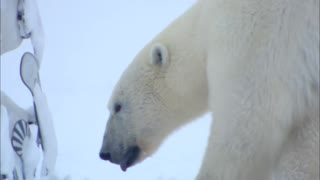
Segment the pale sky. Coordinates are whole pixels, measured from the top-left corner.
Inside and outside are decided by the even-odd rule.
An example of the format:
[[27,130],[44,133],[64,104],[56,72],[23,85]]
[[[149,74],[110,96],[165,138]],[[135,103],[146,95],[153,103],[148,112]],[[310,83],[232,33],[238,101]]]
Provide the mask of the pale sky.
[[[43,90],[47,97],[51,113],[53,117],[57,136],[59,153],[56,171],[60,176],[70,174],[73,180],[89,179],[94,180],[131,180],[135,179],[150,180],[192,180],[199,170],[205,149],[209,130],[210,119],[208,115],[200,119],[178,131],[168,139],[155,155],[141,163],[128,169],[125,173],[121,171],[120,167],[99,159],[99,152],[105,127],[109,113],[106,107],[113,88],[121,74],[139,51],[156,35],[178,16],[194,3],[194,0],[174,1],[170,0],[154,1],[147,0],[133,1],[120,0],[116,1],[102,0],[87,1],[77,0],[40,0],[38,4],[46,39],[43,59],[40,72]],[[26,41],[17,49],[1,56],[1,90],[5,91],[20,107],[28,108],[32,103],[31,95],[19,78],[19,65],[22,54],[26,51],[32,51],[30,42]]]

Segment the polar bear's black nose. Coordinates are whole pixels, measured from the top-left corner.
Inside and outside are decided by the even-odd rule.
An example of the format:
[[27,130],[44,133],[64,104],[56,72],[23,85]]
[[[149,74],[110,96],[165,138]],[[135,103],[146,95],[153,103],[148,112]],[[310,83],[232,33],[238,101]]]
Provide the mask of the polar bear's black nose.
[[111,156],[109,152],[106,153],[102,152],[98,155],[100,155],[100,157],[102,160],[106,160],[106,161],[110,160]]

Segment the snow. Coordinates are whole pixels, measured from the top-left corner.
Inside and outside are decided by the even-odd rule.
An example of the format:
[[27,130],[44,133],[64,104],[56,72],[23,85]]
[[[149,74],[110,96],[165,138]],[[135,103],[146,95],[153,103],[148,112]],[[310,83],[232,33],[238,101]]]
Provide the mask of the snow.
[[[14,158],[14,153],[12,149],[10,148],[11,146],[9,135],[10,135],[9,130],[9,120],[7,110],[2,104],[1,106],[1,147],[1,152],[0,150],[1,156],[1,173],[7,174],[9,176],[9,180],[11,178],[12,180],[12,172],[14,168],[14,161],[13,156]],[[2,148],[7,147],[4,149]]]
[[36,143],[37,131],[33,129],[37,128],[36,127],[32,127],[36,125],[31,125],[32,130],[31,131],[31,137],[29,138],[25,138],[23,145],[22,159],[23,159],[24,164],[24,168],[25,176],[27,180],[33,180],[35,172],[33,171],[37,168],[40,161],[41,152]]
[[57,141],[55,133],[55,129],[53,124],[53,120],[50,112],[48,108],[48,105],[45,94],[42,91],[38,83],[36,83],[33,91],[34,97],[34,101],[36,105],[40,129],[42,138],[43,148],[44,148],[43,167],[41,174],[47,174],[45,173],[48,169],[49,174],[53,172],[56,164],[57,152]]
[[1,91],[1,106],[3,106],[7,109],[8,117],[11,121],[9,121],[9,128],[11,129],[13,128],[13,124],[18,120],[23,119],[27,119],[33,121],[34,121],[33,113],[34,115],[33,108],[31,112],[31,110],[26,111],[26,110],[20,107],[14,102],[8,96],[4,91]]
[[18,4],[18,11],[22,13],[23,15],[22,20],[18,20],[18,28],[22,37],[28,37],[28,39],[31,34],[31,40],[33,47],[34,53],[38,60],[40,66],[42,59],[44,47],[44,35],[42,27],[41,19],[39,14],[38,7],[36,0],[20,0]]
[[22,40],[17,26],[16,11],[17,13],[18,0],[1,0],[1,7],[0,5],[1,11],[1,41],[0,45],[1,49],[1,55],[7,52],[16,48],[21,44]]
[[45,177],[41,177],[40,180],[71,180],[73,179],[69,176],[63,177],[65,178],[57,177],[59,176],[52,174],[54,175],[50,175]]
[[40,16],[37,3],[36,0],[24,0],[25,2],[24,10],[25,12],[25,20],[26,18],[25,25],[27,31],[31,32],[31,40],[33,47],[34,53],[37,58],[39,62],[39,65],[41,65],[43,54],[45,43],[44,44],[45,39]]
[[[18,47],[21,43],[23,39],[22,37],[26,36],[31,33],[31,41],[33,46],[33,50],[35,55],[39,61],[41,65],[45,43],[44,34],[37,4],[35,0],[1,0],[1,55]],[[19,11],[23,11],[24,16],[23,17],[23,21],[18,21],[17,17],[18,7]]]
[[[20,71],[21,79],[30,90],[33,91],[34,87],[36,82],[39,82],[39,75],[38,77],[39,72],[39,68],[38,63],[35,57],[30,53],[25,53],[22,58],[20,66]],[[33,95],[33,92],[32,93]]]
[[[52,128],[52,120],[48,112],[47,107],[47,103],[44,95],[37,84],[35,87],[36,91],[35,92],[37,100],[35,100],[40,107],[41,105],[39,117],[44,119],[42,128],[47,128],[44,134],[45,139],[48,150],[44,153],[40,150],[36,142],[37,132],[37,125],[29,125],[31,132],[31,138],[26,137],[23,142],[23,148],[22,157],[24,165],[21,166],[21,162],[20,158],[15,154],[12,148],[10,140],[11,138],[9,130],[9,124],[10,124],[20,119],[10,119],[8,115],[6,105],[9,109],[11,113],[22,117],[21,114],[25,115],[28,111],[24,111],[14,103],[12,101],[5,93],[1,92],[1,112],[1,172],[9,175],[9,179],[12,178],[12,174],[14,167],[19,173],[19,177],[22,177],[21,170],[20,166],[23,168],[23,171],[27,180],[34,180],[34,173],[39,177],[40,173],[40,169],[42,164],[48,168],[51,173],[46,179],[58,179],[54,174],[54,169],[57,152],[56,140],[54,134],[54,128]],[[41,160],[47,160],[42,163],[41,164]],[[15,118],[18,116],[10,116]],[[5,149],[2,147],[7,147]],[[35,168],[37,171],[35,173]],[[43,154],[43,158],[41,157]]]

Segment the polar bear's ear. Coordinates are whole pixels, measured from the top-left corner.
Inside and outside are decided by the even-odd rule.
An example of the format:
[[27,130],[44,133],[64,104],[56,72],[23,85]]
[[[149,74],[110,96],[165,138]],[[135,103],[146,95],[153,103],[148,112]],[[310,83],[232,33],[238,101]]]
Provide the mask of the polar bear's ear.
[[158,44],[153,45],[151,49],[151,55],[150,53],[151,57],[150,57],[151,59],[151,64],[158,65],[163,65],[168,63],[169,61],[169,54],[167,48],[162,44],[158,43]]

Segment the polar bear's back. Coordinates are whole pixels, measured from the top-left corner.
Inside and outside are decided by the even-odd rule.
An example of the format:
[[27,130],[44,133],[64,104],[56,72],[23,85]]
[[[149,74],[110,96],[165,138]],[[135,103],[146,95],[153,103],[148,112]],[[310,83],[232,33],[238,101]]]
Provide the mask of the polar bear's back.
[[[319,0],[246,0],[242,1],[224,0],[203,0],[203,15],[202,22],[205,26],[203,33],[207,33],[206,39],[202,39],[207,46],[208,52],[208,64],[207,71],[209,82],[210,101],[212,111],[221,111],[225,115],[216,118],[223,118],[231,116],[224,109],[228,105],[237,104],[238,112],[248,112],[246,106],[261,110],[250,114],[255,115],[266,109],[271,111],[262,116],[268,116],[268,120],[275,118],[283,130],[288,130],[288,135],[284,141],[279,158],[280,164],[275,176],[276,180],[286,177],[285,179],[319,179],[319,173],[319,51]],[[225,95],[233,95],[230,99]],[[222,102],[225,106],[221,107]]]

